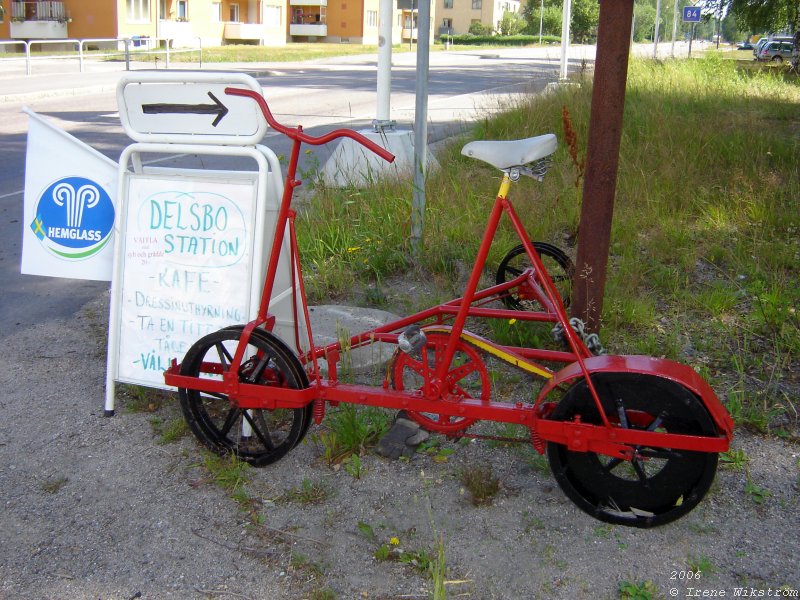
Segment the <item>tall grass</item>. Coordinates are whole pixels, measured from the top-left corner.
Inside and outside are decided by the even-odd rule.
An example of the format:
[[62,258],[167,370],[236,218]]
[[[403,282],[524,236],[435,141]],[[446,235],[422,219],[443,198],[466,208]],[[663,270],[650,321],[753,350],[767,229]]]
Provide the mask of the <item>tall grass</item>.
[[[748,424],[755,405],[773,428],[796,426],[800,391],[800,268],[800,83],[775,70],[742,69],[714,54],[698,60],[657,62],[633,59],[630,63],[602,333],[607,347],[618,353],[646,352],[690,362],[717,385],[720,395],[744,404],[739,421]],[[429,177],[423,253],[413,263],[408,248],[411,183],[383,181],[364,191],[320,189],[298,227],[303,255],[316,297],[347,296],[360,287],[395,276],[434,282],[439,290],[458,292],[474,256],[499,179],[495,169],[459,155],[462,139],[438,155],[441,168]],[[576,170],[563,142],[543,183],[526,180],[512,189],[512,199],[532,238],[570,246],[577,235],[582,188],[576,185]],[[585,154],[591,99],[591,80],[582,78],[577,84],[512,104],[475,125],[473,139],[513,139],[554,131],[563,140],[562,111],[566,106],[577,137],[578,154]],[[516,240],[506,227],[491,252],[487,274]]]

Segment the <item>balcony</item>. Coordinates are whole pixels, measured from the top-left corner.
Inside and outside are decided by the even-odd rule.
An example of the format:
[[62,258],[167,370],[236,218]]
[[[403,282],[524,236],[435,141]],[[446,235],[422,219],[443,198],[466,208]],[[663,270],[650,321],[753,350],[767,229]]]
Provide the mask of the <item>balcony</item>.
[[69,21],[63,2],[50,0],[32,1],[20,1],[16,0],[11,3],[10,37],[16,39],[60,39],[67,38],[67,25]]
[[326,22],[327,0],[290,0],[291,6],[291,21],[289,29],[290,36],[317,37],[323,37],[327,36],[327,26]]
[[323,23],[318,23],[296,24],[292,23],[290,26],[290,35],[293,36],[322,37],[327,36],[327,24]]

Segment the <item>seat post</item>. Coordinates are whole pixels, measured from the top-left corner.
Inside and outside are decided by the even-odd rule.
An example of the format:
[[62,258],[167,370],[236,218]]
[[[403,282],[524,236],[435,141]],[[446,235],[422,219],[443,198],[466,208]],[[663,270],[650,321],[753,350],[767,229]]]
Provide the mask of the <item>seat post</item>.
[[456,350],[457,341],[462,333],[470,307],[472,303],[501,217],[507,202],[507,197],[512,181],[508,174],[504,172],[502,181],[490,215],[485,230],[471,274],[454,321],[442,361],[437,367],[434,377],[435,381],[443,381],[449,369]]

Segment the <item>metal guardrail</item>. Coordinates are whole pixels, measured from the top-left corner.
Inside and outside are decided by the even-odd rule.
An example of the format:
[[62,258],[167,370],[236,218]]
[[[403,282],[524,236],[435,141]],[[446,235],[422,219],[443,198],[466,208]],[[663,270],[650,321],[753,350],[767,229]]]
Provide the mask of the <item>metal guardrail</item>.
[[[101,58],[124,57],[125,71],[131,71],[131,56],[152,55],[157,61],[162,55],[164,59],[163,68],[170,69],[170,59],[174,54],[198,52],[198,65],[202,70],[202,38],[127,38],[47,39],[26,41],[22,40],[0,40],[0,48],[7,46],[23,46],[25,56],[15,57],[0,57],[0,62],[25,60],[26,75],[31,75],[33,71],[32,65],[34,61],[49,60],[77,60],[79,64],[79,72],[84,73],[86,57]],[[32,52],[31,48],[35,46],[57,45],[74,45],[74,50],[56,54],[47,54]],[[104,51],[88,50],[91,46],[104,43],[116,43],[117,47],[122,46],[123,49]],[[188,40],[196,40],[196,45],[188,48],[177,48],[171,47],[176,42],[184,43]]]

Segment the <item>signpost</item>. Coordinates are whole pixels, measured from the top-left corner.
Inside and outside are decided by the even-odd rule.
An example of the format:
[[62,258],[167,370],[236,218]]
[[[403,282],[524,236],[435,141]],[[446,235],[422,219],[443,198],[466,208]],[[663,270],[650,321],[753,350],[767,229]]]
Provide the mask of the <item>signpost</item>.
[[700,22],[701,15],[699,6],[683,6],[683,21],[688,22],[695,23]]
[[696,23],[700,22],[701,18],[701,6],[683,6],[683,21],[686,22],[692,23],[692,26],[689,44],[688,55],[690,58],[692,44],[695,32]]

